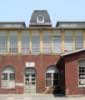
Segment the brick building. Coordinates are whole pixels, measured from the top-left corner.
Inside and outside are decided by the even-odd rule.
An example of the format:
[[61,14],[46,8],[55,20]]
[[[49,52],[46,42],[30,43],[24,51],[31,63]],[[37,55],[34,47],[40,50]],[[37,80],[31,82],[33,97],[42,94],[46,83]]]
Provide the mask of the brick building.
[[24,22],[0,22],[0,93],[28,93],[49,93],[49,92],[53,93],[69,95],[84,95],[85,93],[85,42],[85,22],[57,22],[56,27],[52,27],[50,17],[47,11],[43,10],[35,10],[33,13],[28,27],[27,28]]

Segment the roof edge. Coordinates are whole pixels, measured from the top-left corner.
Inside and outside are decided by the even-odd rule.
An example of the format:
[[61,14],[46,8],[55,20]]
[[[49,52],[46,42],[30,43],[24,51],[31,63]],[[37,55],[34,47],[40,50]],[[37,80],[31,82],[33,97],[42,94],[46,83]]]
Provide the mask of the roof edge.
[[60,55],[63,57],[69,55],[80,52],[85,51],[85,48],[77,50],[76,50],[69,52],[62,54]]

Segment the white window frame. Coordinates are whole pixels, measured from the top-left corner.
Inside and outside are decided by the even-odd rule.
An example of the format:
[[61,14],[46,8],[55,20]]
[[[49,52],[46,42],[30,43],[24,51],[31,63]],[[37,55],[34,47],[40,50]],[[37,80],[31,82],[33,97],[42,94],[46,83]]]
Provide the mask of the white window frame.
[[[80,74],[79,70],[80,66],[80,62],[83,61],[85,62],[85,59],[83,59],[79,61],[78,71],[78,87],[85,87],[85,79],[84,77],[84,84],[80,84],[80,83],[83,79],[81,78],[80,80],[80,75],[79,74]],[[84,67],[85,69],[85,65],[84,63]],[[85,77],[85,75],[83,76]]]
[[[8,89],[15,88],[15,74],[14,70],[9,67],[10,68],[6,68],[2,71],[1,80],[1,88]],[[3,74],[7,74],[7,80],[5,79],[4,81],[3,76],[4,78]],[[14,79],[12,81],[10,77],[12,73],[14,75]]]
[[[54,76],[54,74],[58,74],[58,82],[59,80],[59,71],[58,70],[54,72],[53,70],[51,71],[50,69],[50,72],[46,72],[49,71],[49,67],[48,69],[45,73],[45,87],[48,88],[46,87],[52,86],[53,88],[54,84],[53,82],[54,80],[53,74]],[[51,79],[52,77],[51,82],[52,84],[48,86],[46,82],[47,80],[46,74],[48,73],[51,74]],[[55,67],[54,69],[56,69]]]
[[[42,24],[46,21],[44,21],[44,16],[42,15],[38,15],[37,18],[37,22],[38,24]],[[42,17],[42,20],[39,19],[39,17]]]
[[[24,73],[24,90],[27,85],[28,87],[31,86],[31,87],[27,89],[31,90],[35,90],[36,93],[36,87],[37,75],[36,76],[37,72],[36,74],[36,69],[32,67],[27,67],[26,69],[25,67]],[[25,76],[27,73],[30,77],[29,82],[31,83],[27,84],[25,83],[26,81],[26,76]],[[33,73],[35,75],[34,80],[31,79],[33,79],[33,75],[32,77]],[[32,82],[36,83],[34,84],[32,84]]]

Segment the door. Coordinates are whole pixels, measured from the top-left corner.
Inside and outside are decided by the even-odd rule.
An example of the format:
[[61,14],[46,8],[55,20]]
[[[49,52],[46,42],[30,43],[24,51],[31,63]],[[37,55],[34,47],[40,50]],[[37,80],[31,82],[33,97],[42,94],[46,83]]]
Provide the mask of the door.
[[25,77],[24,80],[25,86],[24,87],[25,93],[36,93],[36,75],[35,70],[33,70],[27,69],[25,73]]

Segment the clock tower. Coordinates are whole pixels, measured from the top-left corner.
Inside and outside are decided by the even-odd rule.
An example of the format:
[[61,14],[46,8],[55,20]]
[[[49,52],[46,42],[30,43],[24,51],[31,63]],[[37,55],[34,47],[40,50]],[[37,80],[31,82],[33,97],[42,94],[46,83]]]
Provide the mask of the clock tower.
[[30,21],[30,22],[29,26],[32,27],[51,27],[52,26],[51,23],[50,17],[47,11],[45,10],[35,10],[32,14]]

